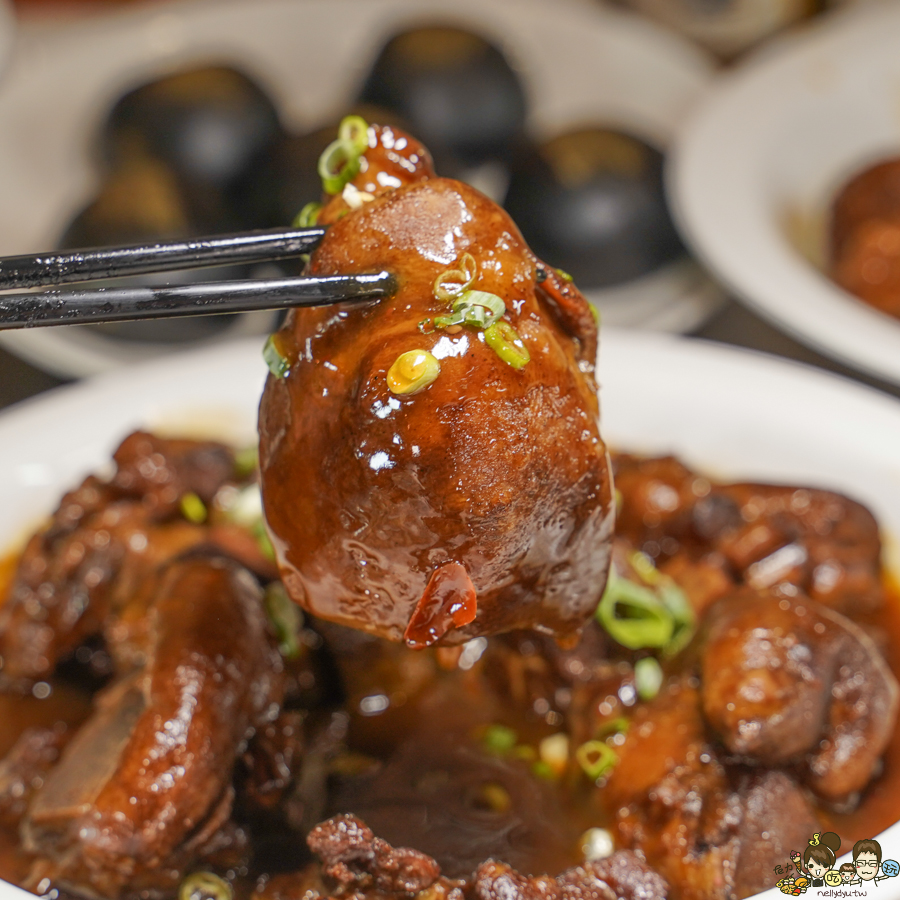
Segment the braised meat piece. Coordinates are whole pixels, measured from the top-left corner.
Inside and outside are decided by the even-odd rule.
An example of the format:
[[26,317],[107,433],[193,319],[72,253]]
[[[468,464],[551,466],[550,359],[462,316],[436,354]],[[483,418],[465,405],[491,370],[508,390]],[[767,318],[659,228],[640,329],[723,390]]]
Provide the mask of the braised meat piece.
[[[622,497],[622,511],[617,524],[618,534],[649,554],[664,570],[671,563],[673,575],[679,570],[683,577],[700,576],[695,564],[702,563],[706,578],[718,583],[713,596],[732,579],[759,589],[785,587],[788,595],[797,590],[841,612],[857,614],[877,609],[883,601],[880,564],[881,547],[876,520],[865,507],[841,495],[824,490],[757,484],[712,484],[671,457],[646,459],[622,454],[615,457],[616,486]],[[685,555],[694,565],[686,566]]]
[[620,851],[606,859],[570,868],[556,877],[523,875],[506,863],[490,860],[481,863],[469,877],[457,880],[445,878],[434,859],[415,850],[394,847],[376,836],[360,818],[342,814],[317,825],[308,836],[309,846],[322,862],[321,869],[313,868],[293,876],[274,879],[254,900],[317,900],[321,897],[419,898],[433,900],[565,900],[665,900],[669,885],[638,856],[628,851]]
[[900,159],[890,159],[868,168],[851,179],[838,194],[833,204],[830,241],[830,274],[840,286],[883,312],[900,318]]
[[533,877],[522,875],[508,865],[490,860],[482,864],[475,873],[473,894],[476,900],[664,900],[668,895],[668,886],[663,878],[655,872],[637,855],[629,851],[621,851],[606,859],[571,868],[556,877],[545,876]]
[[236,758],[250,734],[277,714],[281,697],[281,665],[270,638],[257,584],[246,571],[226,560],[198,558],[169,565],[151,609],[144,666],[113,684],[96,702],[95,714],[78,732],[32,802],[22,826],[25,849],[37,857],[31,883],[47,878],[67,888],[112,899],[144,890],[159,892],[175,887],[186,866],[222,845],[233,801],[231,776]]
[[681,900],[727,900],[752,894],[771,886],[770,869],[759,861],[783,858],[794,845],[801,846],[819,827],[810,803],[789,776],[779,771],[754,774],[724,762],[709,737],[702,716],[700,695],[690,676],[669,684],[651,704],[637,708],[602,800],[615,815],[620,845],[640,850],[649,863],[676,887]]
[[[117,467],[109,482],[92,475],[63,498],[48,527],[31,538],[18,565],[7,600],[0,608],[0,670],[7,682],[47,677],[60,660],[92,636],[125,626],[129,616],[124,607],[135,607],[152,590],[156,570],[163,562],[211,538],[209,532],[179,515],[179,501],[190,492],[206,504],[227,480],[234,477],[234,454],[222,444],[182,440],[164,440],[139,431],[124,440],[114,455]],[[125,653],[125,645],[116,637],[109,642]],[[143,621],[144,609],[132,617]]]
[[[475,636],[531,627],[558,634],[572,633],[589,617],[603,592],[614,516],[606,451],[598,430],[598,408],[593,372],[598,332],[583,296],[532,255],[506,213],[475,190],[459,182],[433,177],[425,150],[397,130],[370,126],[360,172],[322,212],[319,223],[333,223],[307,268],[315,276],[390,270],[399,282],[395,296],[375,304],[293,311],[274,340],[287,371],[269,378],[260,407],[261,469],[265,508],[287,591],[315,615],[419,648],[436,643],[459,644]],[[442,327],[449,297],[473,318]]]
[[815,792],[831,802],[846,803],[865,787],[876,772],[893,731],[898,707],[898,683],[869,636],[849,619],[807,598],[788,599],[744,590],[718,602],[710,612],[702,666],[703,711],[709,723],[729,751],[750,762],[771,765],[805,762],[808,782]]

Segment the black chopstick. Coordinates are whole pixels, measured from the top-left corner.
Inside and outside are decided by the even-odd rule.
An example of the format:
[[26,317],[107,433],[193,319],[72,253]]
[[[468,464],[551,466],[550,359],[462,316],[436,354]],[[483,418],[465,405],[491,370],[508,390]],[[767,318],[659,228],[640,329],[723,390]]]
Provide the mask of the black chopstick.
[[168,287],[104,288],[89,290],[51,291],[36,293],[0,294],[0,330],[62,324],[83,324],[182,316],[190,316],[323,305],[341,302],[379,299],[394,293],[395,281],[389,272],[352,276],[296,277],[277,279],[203,283]]
[[35,255],[0,258],[0,291],[12,290],[188,268],[259,262],[301,255],[314,249],[325,233],[325,228],[289,229],[279,228],[177,241],[80,250],[57,251]]

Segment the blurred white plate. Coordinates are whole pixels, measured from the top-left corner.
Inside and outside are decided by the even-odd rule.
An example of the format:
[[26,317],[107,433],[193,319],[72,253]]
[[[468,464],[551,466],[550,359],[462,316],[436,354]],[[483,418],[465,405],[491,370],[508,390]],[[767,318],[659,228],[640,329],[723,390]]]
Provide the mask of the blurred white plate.
[[[503,48],[523,79],[530,102],[530,126],[537,138],[592,121],[620,126],[664,148],[711,77],[711,65],[701,50],[636,17],[585,3],[535,0],[458,0],[451,7],[441,0],[224,0],[190,0],[114,14],[60,27],[35,23],[24,26],[14,64],[0,91],[0,184],[0,254],[34,253],[51,247],[72,217],[92,196],[100,181],[91,159],[91,147],[113,103],[126,90],[183,66],[223,62],[242,67],[274,97],[287,127],[298,132],[322,125],[352,100],[382,43],[398,30],[424,22],[455,23],[481,33]],[[623,301],[620,293],[595,292],[593,299],[614,324],[685,330],[696,326],[717,306],[718,295],[695,265],[687,277],[682,269],[661,272],[640,293],[639,302]],[[37,365],[61,374],[81,376],[156,355],[172,347],[120,342],[80,329],[59,328],[0,335],[0,343]]]
[[835,193],[852,174],[885,156],[900,155],[900,3],[895,0],[857,7],[772,45],[719,83],[695,112],[670,159],[670,194],[677,219],[700,258],[746,303],[803,342],[841,362],[900,385],[900,321],[879,312],[837,287],[819,268],[824,258],[828,210]]
[[[673,452],[713,476],[738,479],[760,479],[836,489],[866,503],[878,518],[885,537],[900,536],[900,403],[878,392],[821,371],[758,354],[680,337],[603,329],[599,370],[605,438],[618,448],[654,453]],[[9,546],[56,506],[63,491],[106,462],[118,442],[136,426],[190,435],[214,436],[244,444],[254,436],[258,401],[266,372],[259,339],[246,339],[145,364],[51,392],[0,415],[0,548]],[[900,857],[899,823],[878,836],[887,858]],[[899,878],[878,885],[882,900],[899,900]],[[0,900],[25,900],[29,895],[0,882]],[[886,563],[900,574],[896,544],[888,541]],[[784,899],[775,887],[761,896],[773,900]]]

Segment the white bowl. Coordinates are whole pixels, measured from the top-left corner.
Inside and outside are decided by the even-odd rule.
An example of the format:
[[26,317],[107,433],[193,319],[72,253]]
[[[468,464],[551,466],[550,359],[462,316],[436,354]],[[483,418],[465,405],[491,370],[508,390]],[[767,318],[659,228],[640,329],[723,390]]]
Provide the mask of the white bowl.
[[[20,48],[6,82],[0,86],[0,192],[0,254],[34,253],[51,247],[74,214],[91,198],[100,181],[90,155],[93,143],[112,105],[123,91],[183,66],[223,61],[243,68],[273,96],[289,129],[300,131],[323,125],[352,100],[382,43],[400,29],[425,22],[455,23],[481,33],[501,46],[519,72],[529,97],[530,128],[538,139],[584,123],[599,122],[628,129],[662,147],[668,146],[688,110],[709,82],[713,66],[700,50],[635,16],[569,0],[548,4],[539,0],[458,0],[451,7],[441,0],[234,0],[187,0],[95,18],[63,28],[30,23],[23,27]],[[608,323],[683,330],[697,326],[718,304],[718,296],[696,267],[674,266],[640,287],[640,298],[602,290],[593,296]],[[0,334],[4,346],[43,368],[64,375],[82,376],[156,355],[173,347],[120,342],[83,329],[58,328]],[[264,332],[267,326],[258,322],[238,326]]]
[[[885,563],[900,575],[900,559],[894,539],[900,532],[900,402],[878,392],[821,371],[754,353],[679,337],[603,329],[599,375],[602,388],[603,434],[614,447],[649,453],[673,453],[716,478],[768,480],[840,490],[870,506],[880,523],[886,540]],[[255,434],[256,408],[266,372],[258,340],[249,339],[145,364],[51,392],[0,415],[0,547],[9,546],[56,506],[63,491],[108,461],[111,451],[130,430],[140,427],[247,442]],[[900,858],[900,822],[878,836],[886,858]],[[900,899],[900,877],[877,885],[880,900]],[[0,881],[0,900],[23,900],[29,895]],[[759,896],[768,900],[784,899],[775,887]]]
[[900,321],[878,311],[837,287],[822,271],[829,208],[836,191],[855,172],[887,155],[900,155],[900,2],[892,1],[861,6],[828,18],[768,47],[719,83],[691,117],[670,159],[669,184],[675,215],[697,255],[743,300],[778,326],[825,354],[872,375],[900,385]]

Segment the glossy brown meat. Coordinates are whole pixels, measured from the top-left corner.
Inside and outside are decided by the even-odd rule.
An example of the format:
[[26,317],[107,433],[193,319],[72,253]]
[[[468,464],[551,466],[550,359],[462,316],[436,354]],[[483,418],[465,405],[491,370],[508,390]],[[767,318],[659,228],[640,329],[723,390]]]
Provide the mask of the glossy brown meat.
[[414,850],[394,847],[376,836],[361,818],[342,814],[317,825],[308,836],[309,846],[322,862],[321,868],[308,870],[295,876],[276,879],[256,900],[316,900],[321,896],[389,899],[395,897],[442,900],[567,900],[663,900],[669,894],[666,882],[639,857],[628,851],[620,851],[606,859],[570,868],[555,877],[523,875],[507,863],[491,860],[484,861],[466,878],[455,880],[446,878],[433,858]]
[[[126,606],[135,604],[153,579],[159,564],[210,538],[208,531],[185,520],[179,513],[179,502],[186,492],[196,493],[206,504],[226,480],[234,477],[234,455],[224,445],[208,442],[163,439],[138,431],[125,439],[114,455],[116,470],[109,482],[90,475],[79,487],[64,496],[48,527],[30,539],[15,573],[7,602],[0,608],[0,658],[3,676],[10,681],[45,678],[53,671],[58,661],[92,636],[125,624],[121,619]],[[115,637],[109,643],[120,645]]]
[[820,829],[809,802],[789,776],[779,771],[754,774],[727,764],[718,754],[703,721],[700,696],[690,677],[669,684],[652,703],[637,708],[619,755],[620,760],[609,780],[603,801],[616,817],[617,845],[637,849],[676,889],[681,900],[727,900],[748,896],[772,885],[770,868],[759,861],[783,859],[794,845],[802,846],[811,834]]
[[830,258],[830,272],[835,281],[846,290],[884,312],[900,318],[900,159],[891,159],[866,169],[848,182],[836,197],[832,210]]
[[712,728],[730,751],[754,763],[777,765],[804,763],[808,768],[807,781],[816,793],[834,803],[853,801],[877,771],[897,720],[898,685],[882,656],[865,632],[845,617],[806,598],[789,599],[745,590],[720,601],[710,612],[703,662],[703,711]]
[[[400,288],[391,299],[368,305],[292,312],[276,340],[291,365],[287,378],[269,378],[260,408],[261,466],[265,508],[286,587],[294,599],[316,615],[415,646],[461,642],[480,635],[527,627],[563,634],[576,630],[595,607],[605,584],[613,517],[606,452],[597,427],[598,408],[593,376],[596,330],[585,299],[532,256],[507,214],[474,189],[458,182],[433,177],[422,162],[404,173],[404,182],[335,221],[310,263],[309,272],[320,275],[388,270],[396,274]],[[458,266],[463,253],[471,253],[478,266],[473,288],[495,293],[505,300],[508,318],[528,348],[532,360],[518,371],[500,359],[473,327],[422,334],[417,324],[448,310],[432,293],[436,277]],[[438,378],[419,394],[395,395],[388,389],[385,374],[400,354],[415,349],[429,350],[441,363]],[[430,581],[452,572],[430,606],[423,596]],[[340,197],[323,211],[324,222],[347,210]],[[375,168],[387,152],[381,143],[367,154]],[[364,172],[354,183],[363,191],[373,186]],[[384,141],[384,129],[369,133]]]
[[186,866],[218,846],[229,817],[233,796],[231,775],[235,760],[253,729],[270,720],[278,711],[282,688],[280,662],[269,637],[258,588],[247,572],[228,561],[202,558],[171,564],[153,603],[145,666],[114,684],[98,699],[93,717],[79,731],[45,781],[23,821],[24,846],[38,857],[32,876],[34,883],[45,877],[74,890],[113,899],[146,889],[156,893],[174,887]]
[[717,485],[694,473],[672,457],[645,459],[621,454],[615,458],[616,486],[624,498],[616,532],[649,554],[664,569],[668,560],[683,554],[719,569],[725,576],[759,589],[784,587],[789,596],[797,590],[843,613],[856,614],[877,610],[883,602],[880,562],[881,546],[876,520],[864,506],[835,492],[809,488],[746,483]]

